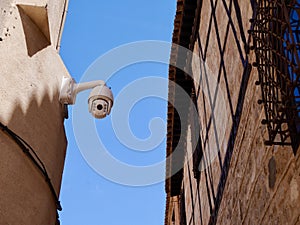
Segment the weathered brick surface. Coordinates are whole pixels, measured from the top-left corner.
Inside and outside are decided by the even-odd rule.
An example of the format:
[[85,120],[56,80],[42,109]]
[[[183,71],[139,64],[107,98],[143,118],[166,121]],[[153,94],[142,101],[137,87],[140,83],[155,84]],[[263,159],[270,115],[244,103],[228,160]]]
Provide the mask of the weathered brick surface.
[[[183,184],[185,191],[187,224],[208,224],[212,216],[211,208],[215,209],[222,168],[224,167],[226,151],[232,151],[232,155],[226,183],[217,215],[217,224],[300,224],[300,164],[299,153],[295,156],[292,151],[291,147],[274,146],[268,147],[263,144],[267,136],[267,131],[265,126],[261,124],[264,114],[263,107],[256,102],[261,98],[260,87],[255,85],[255,81],[258,79],[257,70],[252,68],[242,101],[242,111],[239,111],[239,96],[242,88],[241,84],[243,77],[244,66],[247,58],[250,62],[254,62],[255,58],[253,53],[246,54],[243,41],[243,34],[248,41],[247,31],[250,27],[249,19],[253,16],[250,1],[236,1],[238,9],[234,7],[234,1],[226,1],[203,1],[199,28],[200,46],[197,39],[194,46],[194,52],[201,55],[204,62],[197,62],[194,58],[192,62],[193,73],[195,78],[196,90],[200,89],[197,100],[201,127],[201,136],[204,155],[204,159],[208,160],[216,149],[220,152],[209,165],[202,170],[199,182],[193,178],[191,156],[185,164]],[[238,131],[234,137],[234,148],[230,149],[229,140],[233,129]],[[208,79],[216,80],[218,84],[212,85]],[[219,96],[224,94],[225,106]],[[234,119],[239,122],[238,126],[234,123]],[[239,15],[241,19],[240,26],[238,19]],[[192,144],[188,144],[188,148],[192,148]],[[211,5],[215,6],[215,12]]]

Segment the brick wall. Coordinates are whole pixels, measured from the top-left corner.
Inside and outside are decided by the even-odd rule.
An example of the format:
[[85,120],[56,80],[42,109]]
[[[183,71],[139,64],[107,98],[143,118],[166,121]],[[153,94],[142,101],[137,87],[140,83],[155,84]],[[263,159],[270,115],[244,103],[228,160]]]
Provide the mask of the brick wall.
[[249,1],[241,1],[226,0],[220,1],[213,0],[209,1],[199,1],[201,8],[198,34],[194,40],[192,51],[198,56],[193,58],[191,62],[201,130],[200,135],[203,154],[202,160],[199,166],[200,174],[198,179],[194,178],[193,169],[193,152],[195,145],[192,140],[193,129],[189,126],[186,141],[186,151],[182,189],[184,190],[186,217],[186,224],[300,224],[300,183],[299,152],[294,156],[291,146],[266,146],[264,142],[268,136],[266,126],[260,123],[265,116],[263,106],[256,103],[261,97],[261,89],[255,83],[258,79],[258,70],[250,65],[255,61],[255,54],[247,48],[253,43],[247,31],[252,27],[249,21],[253,15],[253,4]]

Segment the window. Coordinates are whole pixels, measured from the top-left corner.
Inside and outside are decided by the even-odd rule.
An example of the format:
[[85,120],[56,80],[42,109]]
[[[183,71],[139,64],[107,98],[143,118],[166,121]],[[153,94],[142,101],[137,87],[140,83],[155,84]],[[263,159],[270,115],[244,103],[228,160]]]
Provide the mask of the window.
[[268,130],[268,139],[264,144],[271,145],[275,144],[282,145],[292,145],[295,154],[299,146],[300,126],[300,38],[300,19],[299,11],[300,9],[299,0],[262,0],[256,2],[254,17],[251,21],[252,25],[250,32],[253,38],[253,44],[252,48],[255,52],[256,58],[256,62],[252,64],[258,68],[259,80],[255,83],[261,87],[262,97],[258,103],[264,105],[265,115],[265,119],[261,122],[266,125]]

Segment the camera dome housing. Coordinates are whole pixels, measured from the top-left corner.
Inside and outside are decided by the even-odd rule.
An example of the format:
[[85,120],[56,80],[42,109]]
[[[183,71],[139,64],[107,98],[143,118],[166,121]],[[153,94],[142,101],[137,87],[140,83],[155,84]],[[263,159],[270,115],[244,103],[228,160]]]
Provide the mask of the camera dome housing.
[[105,117],[110,114],[111,109],[113,105],[113,95],[110,89],[105,85],[100,85],[102,86],[97,86],[93,88],[89,96],[88,100],[89,112],[96,118],[100,119]]

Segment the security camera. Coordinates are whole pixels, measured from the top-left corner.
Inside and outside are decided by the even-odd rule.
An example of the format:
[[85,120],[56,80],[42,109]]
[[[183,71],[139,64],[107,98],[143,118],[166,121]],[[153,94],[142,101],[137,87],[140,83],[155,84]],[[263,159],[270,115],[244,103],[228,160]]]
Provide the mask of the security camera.
[[107,116],[105,115],[109,115],[113,104],[113,96],[111,91],[108,87],[103,85],[104,86],[96,86],[91,92],[89,96],[88,102],[89,106],[89,112],[96,118],[103,118]]
[[88,82],[77,84],[73,78],[69,77],[63,77],[59,98],[60,102],[65,105],[71,105],[75,104],[76,99],[76,95],[80,92],[88,89],[92,89],[88,99],[88,108],[90,113],[96,118],[103,118],[110,114],[111,109],[113,105],[113,96],[112,92],[109,87],[107,87],[104,81],[100,80]]

